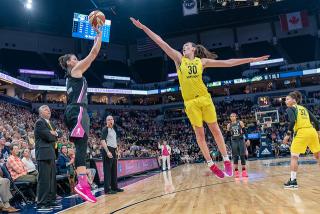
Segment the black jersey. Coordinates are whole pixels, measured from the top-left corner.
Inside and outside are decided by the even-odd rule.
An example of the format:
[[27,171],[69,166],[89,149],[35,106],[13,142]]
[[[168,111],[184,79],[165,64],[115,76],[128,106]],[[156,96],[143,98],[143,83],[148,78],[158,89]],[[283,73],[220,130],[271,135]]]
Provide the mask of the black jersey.
[[67,103],[68,105],[73,104],[81,104],[85,107],[87,107],[88,103],[87,94],[87,82],[85,77],[77,78],[72,77],[68,76],[66,81],[67,93]]
[[240,121],[238,121],[234,123],[230,123],[230,130],[232,139],[238,139],[243,138],[243,134],[241,124],[240,126]]

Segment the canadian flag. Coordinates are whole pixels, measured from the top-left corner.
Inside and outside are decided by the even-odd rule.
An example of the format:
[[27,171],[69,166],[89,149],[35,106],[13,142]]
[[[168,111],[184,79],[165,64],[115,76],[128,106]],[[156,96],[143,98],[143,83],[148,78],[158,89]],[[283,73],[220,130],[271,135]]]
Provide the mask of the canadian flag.
[[308,26],[309,24],[308,15],[307,11],[299,11],[301,12],[296,12],[280,15],[280,22],[282,31],[286,32],[303,28]]

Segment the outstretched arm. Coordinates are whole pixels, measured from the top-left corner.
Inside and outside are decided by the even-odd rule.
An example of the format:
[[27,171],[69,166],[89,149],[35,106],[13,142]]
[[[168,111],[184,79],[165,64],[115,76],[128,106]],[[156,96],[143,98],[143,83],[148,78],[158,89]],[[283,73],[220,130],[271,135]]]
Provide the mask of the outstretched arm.
[[135,26],[140,29],[144,31],[148,36],[149,37],[174,61],[175,61],[176,64],[180,64],[181,62],[182,54],[168,45],[160,36],[156,34],[147,27],[140,22],[140,21],[135,19],[131,17],[130,19]]
[[213,67],[231,67],[240,65],[253,62],[257,62],[266,60],[271,56],[269,55],[265,55],[265,56],[254,58],[247,58],[237,59],[221,60],[217,60],[205,58],[201,59],[202,63],[204,68]]
[[97,56],[99,52],[101,47],[102,37],[102,32],[98,29],[96,29],[97,33],[97,35],[94,41],[94,44],[90,52],[87,57],[77,63],[77,64],[72,70],[71,75],[78,78],[82,77],[82,75],[90,66]]

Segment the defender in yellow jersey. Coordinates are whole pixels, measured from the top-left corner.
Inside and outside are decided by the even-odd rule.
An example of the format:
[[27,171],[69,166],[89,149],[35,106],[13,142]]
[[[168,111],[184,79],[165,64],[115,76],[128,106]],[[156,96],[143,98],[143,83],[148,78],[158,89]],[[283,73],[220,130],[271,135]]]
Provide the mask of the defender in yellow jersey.
[[[230,67],[252,62],[256,62],[268,59],[270,56],[264,56],[256,58],[233,59],[225,60],[215,60],[218,56],[208,51],[203,45],[197,45],[191,42],[184,44],[182,54],[172,48],[159,36],[153,32],[147,27],[134,18],[130,18],[134,25],[145,32],[175,63],[177,70],[181,91],[184,101],[186,113],[194,129],[197,141],[203,155],[211,171],[219,178],[223,178],[224,175],[231,176],[233,175],[232,165],[229,159],[226,148],[223,136],[217,122],[216,112],[210,95],[202,79],[203,70],[208,67]],[[214,164],[210,155],[208,147],[205,140],[203,121],[205,121],[214,137],[224,160],[225,172],[222,171]]]
[[284,184],[284,188],[298,188],[296,177],[297,172],[298,168],[298,159],[300,154],[304,154],[308,146],[319,163],[320,155],[319,130],[319,122],[313,114],[308,109],[298,104],[302,101],[302,96],[300,92],[296,91],[290,93],[286,98],[286,104],[288,107],[287,111],[289,122],[288,132],[283,141],[287,144],[292,134],[295,134],[291,146],[291,176],[288,182]]
[[212,99],[202,79],[202,75],[203,71],[202,63],[200,58],[196,57],[192,60],[189,59],[183,56],[181,60],[181,64],[177,72],[182,94],[184,100],[185,108],[186,113],[192,125],[199,127],[203,127],[203,120],[207,123],[213,123],[217,122],[217,118],[215,108],[213,104]]

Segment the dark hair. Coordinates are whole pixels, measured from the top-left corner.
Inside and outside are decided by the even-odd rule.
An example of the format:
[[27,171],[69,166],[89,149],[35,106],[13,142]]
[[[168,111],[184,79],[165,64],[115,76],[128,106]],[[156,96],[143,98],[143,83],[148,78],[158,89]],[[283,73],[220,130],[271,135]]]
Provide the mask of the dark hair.
[[288,96],[289,96],[297,102],[297,104],[300,104],[302,101],[302,94],[298,91],[292,91],[294,92],[290,92]]
[[63,69],[67,71],[68,71],[67,61],[71,59],[70,58],[75,54],[66,54],[62,56],[61,56],[58,58],[59,64],[62,68]]
[[189,42],[193,45],[191,46],[196,48],[195,53],[194,52],[195,57],[202,58],[217,59],[218,57],[218,55],[213,52],[211,52],[208,50],[202,45],[193,43],[194,42]]

